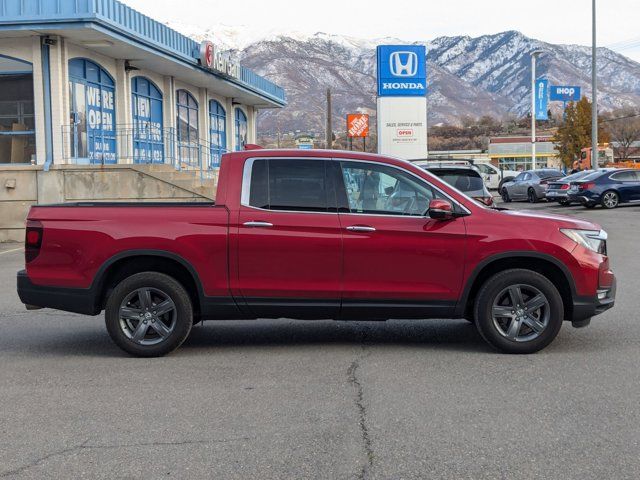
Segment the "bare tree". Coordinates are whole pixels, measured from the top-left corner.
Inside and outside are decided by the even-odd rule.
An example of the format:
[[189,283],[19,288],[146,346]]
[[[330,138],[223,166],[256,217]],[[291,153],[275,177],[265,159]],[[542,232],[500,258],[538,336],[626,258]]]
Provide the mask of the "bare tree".
[[610,119],[606,123],[606,127],[610,134],[612,140],[615,144],[615,149],[618,159],[627,159],[634,143],[640,140],[640,116],[637,116],[640,112],[632,109],[621,109],[611,113]]

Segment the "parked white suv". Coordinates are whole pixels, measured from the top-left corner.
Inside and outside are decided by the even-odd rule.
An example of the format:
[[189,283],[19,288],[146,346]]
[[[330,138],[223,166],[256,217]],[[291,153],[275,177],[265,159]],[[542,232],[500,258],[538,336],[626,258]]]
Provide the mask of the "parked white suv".
[[509,170],[501,170],[490,163],[486,162],[479,162],[475,161],[474,165],[481,174],[486,184],[489,189],[497,189],[499,193],[501,193],[502,185],[506,182],[510,181],[517,176],[521,172]]

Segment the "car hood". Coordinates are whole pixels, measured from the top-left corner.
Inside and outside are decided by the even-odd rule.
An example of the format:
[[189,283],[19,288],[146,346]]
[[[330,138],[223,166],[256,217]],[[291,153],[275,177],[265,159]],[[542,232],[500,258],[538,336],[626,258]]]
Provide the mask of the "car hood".
[[535,221],[546,220],[552,221],[559,225],[562,228],[569,228],[589,230],[600,230],[601,228],[598,224],[584,220],[569,216],[534,212],[530,211],[500,210],[499,213],[505,215],[522,219],[531,219]]

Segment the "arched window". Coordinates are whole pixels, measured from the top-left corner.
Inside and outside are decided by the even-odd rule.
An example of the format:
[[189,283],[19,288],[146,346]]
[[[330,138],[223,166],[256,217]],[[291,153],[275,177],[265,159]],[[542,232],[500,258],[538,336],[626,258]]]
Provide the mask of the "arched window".
[[198,141],[199,137],[198,116],[198,104],[193,96],[187,90],[177,90],[177,102],[176,106],[177,114],[177,127],[178,157],[179,161],[187,163],[191,165],[197,165],[198,161]]
[[133,154],[134,163],[164,163],[163,115],[163,108],[162,93],[153,82],[142,76],[132,78],[132,103],[133,127]]
[[235,108],[235,151],[242,151],[246,143],[247,135],[247,118],[245,113],[239,108]]
[[210,128],[210,142],[211,164],[212,167],[216,167],[220,165],[220,159],[222,154],[226,153],[226,112],[220,103],[215,100],[211,100],[209,104]]
[[100,66],[94,62],[83,58],[77,58],[69,61],[70,117],[70,133],[69,137],[71,157],[81,163],[117,163],[115,120],[115,84],[110,75]]
[[31,63],[16,58],[0,55],[0,164],[9,163],[28,163],[35,159],[36,150],[34,104],[33,73]]

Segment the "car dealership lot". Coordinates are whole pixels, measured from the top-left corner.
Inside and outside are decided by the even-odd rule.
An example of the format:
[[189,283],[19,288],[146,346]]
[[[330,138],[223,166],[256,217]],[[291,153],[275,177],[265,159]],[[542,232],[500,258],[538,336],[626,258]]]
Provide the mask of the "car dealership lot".
[[566,323],[555,342],[538,354],[526,356],[501,355],[490,351],[471,325],[464,321],[317,322],[277,321],[208,322],[196,328],[180,350],[165,358],[141,359],[126,357],[109,339],[102,319],[46,310],[26,312],[14,292],[15,272],[22,267],[22,255],[16,244],[0,245],[0,281],[7,286],[0,295],[0,478],[159,478],[640,478],[640,347],[640,265],[637,238],[640,231],[640,206],[610,210],[540,204],[511,203],[507,207],[581,216],[599,223],[610,233],[609,250],[618,281],[617,307],[595,318],[589,327],[578,331]]

